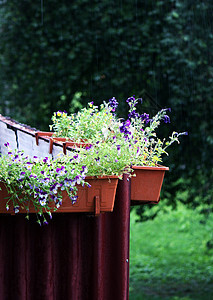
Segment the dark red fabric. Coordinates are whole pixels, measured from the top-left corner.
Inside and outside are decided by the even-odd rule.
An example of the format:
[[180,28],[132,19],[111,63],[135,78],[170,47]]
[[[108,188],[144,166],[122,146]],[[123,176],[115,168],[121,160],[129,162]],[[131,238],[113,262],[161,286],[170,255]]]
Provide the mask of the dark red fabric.
[[35,216],[31,216],[30,221],[26,220],[23,215],[10,216],[0,215],[0,300],[88,300],[128,300],[129,272],[129,227],[130,205],[130,185],[126,178],[119,182],[116,196],[114,212],[102,214],[98,217],[88,216],[84,214],[55,214],[49,224],[41,227],[35,223]]

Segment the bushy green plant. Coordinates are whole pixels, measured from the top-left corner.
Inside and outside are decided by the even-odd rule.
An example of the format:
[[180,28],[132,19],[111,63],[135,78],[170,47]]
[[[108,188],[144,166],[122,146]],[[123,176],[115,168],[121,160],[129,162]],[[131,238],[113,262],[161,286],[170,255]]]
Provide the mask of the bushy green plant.
[[166,151],[169,146],[175,142],[179,142],[179,137],[184,134],[188,134],[185,132],[181,133],[173,132],[168,139],[161,139],[158,137],[156,132],[162,121],[166,123],[170,122],[170,119],[166,112],[171,110],[169,109],[163,109],[151,118],[147,113],[140,114],[137,112],[136,105],[143,100],[137,99],[133,96],[126,100],[129,106],[129,113],[127,119],[119,119],[115,113],[118,103],[114,96],[108,103],[104,102],[100,106],[100,110],[97,106],[93,106],[93,102],[89,103],[87,108],[84,108],[77,113],[69,115],[65,112],[58,111],[54,113],[52,117],[53,125],[50,125],[51,130],[54,130],[54,136],[61,137],[65,137],[77,142],[84,140],[91,144],[91,148],[100,150],[100,145],[104,144],[103,150],[106,146],[109,152],[113,153],[114,159],[122,158],[124,163],[128,166],[137,165],[144,166],[142,165],[154,166],[162,162],[162,154],[168,154]]
[[86,176],[106,176],[115,175],[121,178],[123,173],[131,174],[132,170],[132,166],[137,165],[141,166],[146,165],[151,166],[155,166],[162,161],[162,155],[167,154],[166,149],[174,142],[179,142],[179,136],[187,133],[181,133],[173,132],[167,141],[158,137],[156,131],[162,121],[169,122],[170,120],[166,109],[162,110],[152,118],[146,113],[139,115],[136,110],[136,106],[140,100],[131,97],[126,100],[129,105],[129,114],[127,120],[118,118],[115,112],[118,105],[117,100],[113,97],[108,103],[104,102],[100,107],[94,106],[92,102],[88,104],[88,108],[84,108],[76,114],[69,115],[65,112],[59,111],[52,116],[53,125],[51,126],[54,131],[54,136],[66,137],[75,141],[79,141],[86,140],[86,144],[82,147],[76,148],[67,155],[61,156],[53,160],[47,157],[40,159],[36,157],[31,158],[25,155],[24,152],[15,150],[15,153],[10,149],[8,141],[5,145],[8,149],[8,155],[0,157],[1,172],[0,177],[0,181],[4,183],[10,195],[7,204],[7,209],[12,204],[16,213],[18,212],[21,205],[28,211],[31,202],[36,210],[43,218],[43,221],[46,222],[43,212],[47,212],[51,217],[51,205],[54,204],[55,210],[62,204],[62,191],[66,190],[73,204],[77,199],[77,184],[86,185]]

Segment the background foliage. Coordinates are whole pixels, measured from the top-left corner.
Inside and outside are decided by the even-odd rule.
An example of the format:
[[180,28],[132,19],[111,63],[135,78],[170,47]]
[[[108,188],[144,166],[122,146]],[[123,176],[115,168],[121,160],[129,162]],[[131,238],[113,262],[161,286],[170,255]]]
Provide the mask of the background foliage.
[[[208,213],[211,208],[213,189],[212,153],[213,147],[213,120],[212,116],[213,106],[213,93],[212,89],[213,75],[212,59],[213,47],[212,20],[213,4],[211,0],[202,1],[196,0],[141,1],[77,0],[72,3],[67,0],[36,1],[18,0],[10,1],[2,0],[0,6],[0,112],[17,120],[47,131],[53,111],[60,109],[74,112],[92,99],[97,104],[114,96],[120,101],[119,115],[125,115],[127,107],[124,101],[133,94],[144,99],[143,111],[154,113],[161,107],[172,107],[172,123],[167,127],[161,129],[163,133],[174,130],[190,132],[188,138],[183,138],[180,146],[171,150],[169,160],[165,159],[165,164],[169,166],[171,171],[165,182],[166,190],[163,197],[174,205],[176,198],[194,207],[203,203],[203,212]],[[140,214],[144,207],[139,209]]]

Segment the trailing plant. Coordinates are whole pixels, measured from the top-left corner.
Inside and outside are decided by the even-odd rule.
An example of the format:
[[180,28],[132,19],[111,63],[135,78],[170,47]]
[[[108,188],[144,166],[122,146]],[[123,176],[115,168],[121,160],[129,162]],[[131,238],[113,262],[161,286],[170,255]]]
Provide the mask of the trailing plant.
[[[10,195],[7,202],[6,207],[9,211],[9,206],[13,206],[15,214],[19,212],[20,207],[24,207],[28,213],[30,206],[32,204],[37,212],[38,219],[38,223],[47,223],[44,212],[47,212],[51,218],[52,204],[54,208],[53,211],[57,210],[62,205],[62,191],[65,190],[68,194],[72,203],[75,203],[77,199],[77,184],[84,185],[88,185],[85,179],[87,172],[87,167],[83,164],[79,162],[78,154],[72,153],[70,157],[64,157],[53,160],[47,157],[41,159],[35,156],[32,158],[25,156],[23,151],[12,151],[10,148],[9,143],[4,144],[8,149],[8,155],[0,157],[1,172],[0,177],[0,181],[4,183]],[[39,216],[43,217],[40,220]],[[27,213],[27,219],[29,216]]]
[[126,168],[126,163],[120,159],[114,160],[115,155],[112,148],[111,153],[104,143],[99,146],[85,149],[82,148],[63,156],[53,160],[47,157],[43,158],[39,158],[35,156],[31,157],[25,155],[23,151],[16,150],[12,151],[8,142],[4,145],[8,150],[8,154],[0,157],[1,172],[0,176],[0,180],[6,187],[9,195],[6,207],[9,211],[11,205],[15,213],[19,212],[20,208],[24,208],[27,212],[27,218],[29,218],[29,208],[33,206],[37,215],[37,220],[39,224],[48,222],[44,213],[49,213],[50,218],[52,218],[51,212],[57,210],[62,204],[63,200],[62,195],[62,191],[66,191],[70,198],[72,205],[78,201],[77,196],[78,185],[91,187],[87,181],[86,176],[97,176],[122,175],[124,171],[128,172],[128,168]]

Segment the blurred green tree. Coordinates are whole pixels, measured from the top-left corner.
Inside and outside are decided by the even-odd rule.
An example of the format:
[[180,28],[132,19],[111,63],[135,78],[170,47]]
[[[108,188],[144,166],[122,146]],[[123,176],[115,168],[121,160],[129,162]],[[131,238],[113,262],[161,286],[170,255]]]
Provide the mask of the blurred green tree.
[[0,113],[43,130],[47,130],[53,112],[60,109],[73,112],[93,99],[97,104],[114,96],[120,101],[119,115],[126,115],[127,106],[124,100],[133,94],[144,99],[142,110],[154,113],[161,107],[172,107],[172,123],[162,129],[163,134],[171,130],[188,131],[190,136],[186,137],[179,147],[174,147],[170,154],[169,162],[165,158],[165,164],[169,165],[172,172],[166,177],[164,198],[175,205],[174,199],[182,194],[182,201],[194,206],[205,203],[208,211],[213,195],[212,187],[213,179],[212,169],[213,161],[212,153],[213,147],[213,120],[212,116],[213,106],[213,92],[212,88],[213,76],[212,60],[213,46],[212,22],[213,2],[209,0],[202,2],[198,0],[139,1],[77,0],[71,4],[69,0],[32,2],[21,0],[7,1],[0,1]]

